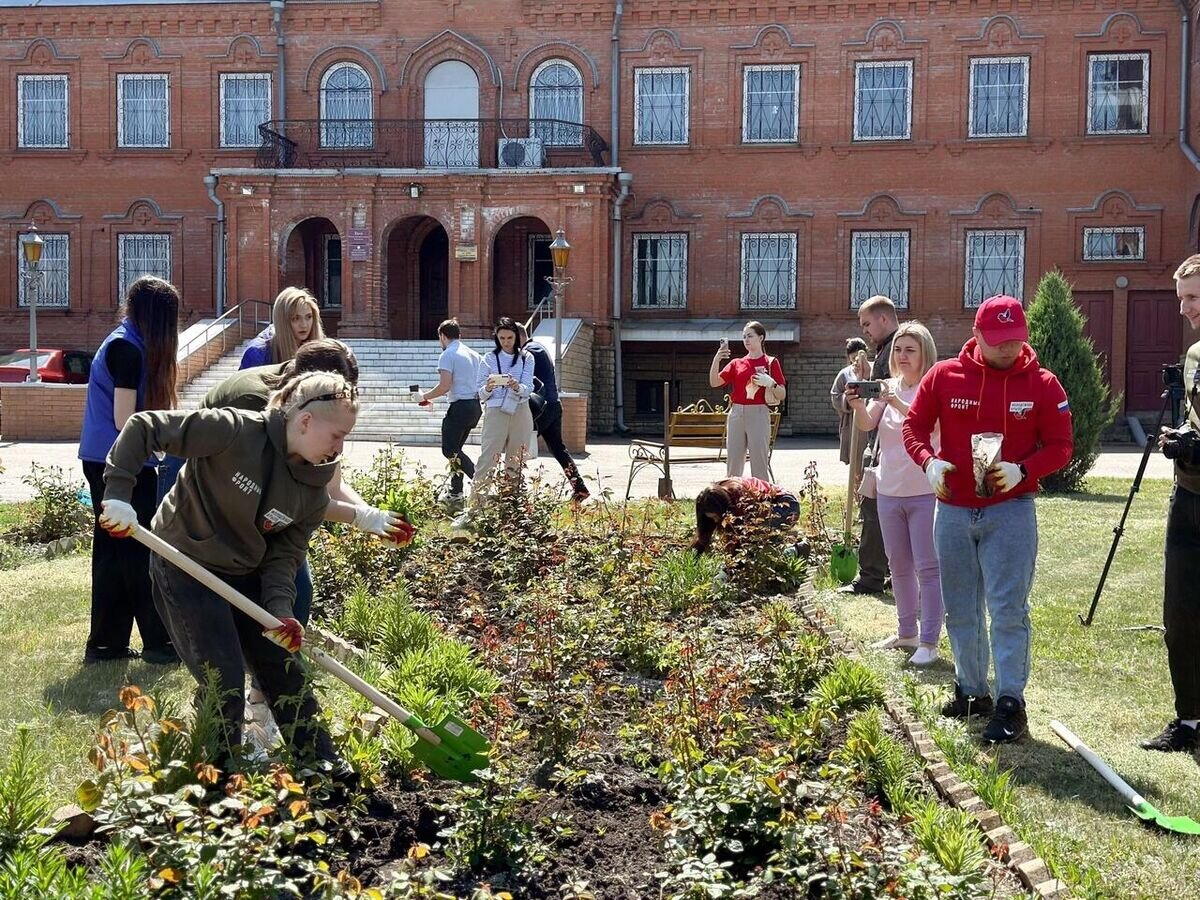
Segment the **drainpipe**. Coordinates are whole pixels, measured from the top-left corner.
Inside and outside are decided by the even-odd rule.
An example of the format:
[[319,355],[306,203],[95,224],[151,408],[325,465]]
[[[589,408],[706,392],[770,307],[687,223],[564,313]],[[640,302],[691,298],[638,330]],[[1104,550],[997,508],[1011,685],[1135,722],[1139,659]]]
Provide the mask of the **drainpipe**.
[[281,120],[286,119],[285,40],[282,21],[285,0],[270,0],[270,5],[273,12],[273,26],[276,37],[277,71],[277,110],[275,118]]
[[619,167],[619,151],[620,103],[620,76],[619,39],[623,16],[624,0],[616,0],[615,5],[614,20],[611,38],[611,58],[610,62],[611,74],[610,90],[611,94],[611,111],[610,124],[611,146],[611,163],[613,167]]
[[1179,141],[1180,147],[1185,156],[1196,168],[1200,169],[1200,157],[1189,142],[1190,68],[1190,10],[1187,0],[1178,0],[1182,14],[1182,30],[1180,72],[1180,96]]
[[613,313],[614,375],[615,424],[618,432],[628,435],[629,429],[623,419],[623,374],[621,336],[622,295],[621,286],[623,278],[622,267],[623,234],[622,227],[622,207],[628,197],[633,179],[632,173],[622,171],[617,175],[620,191],[613,205],[612,220],[612,257]]
[[217,218],[218,234],[216,242],[216,282],[215,289],[216,313],[218,317],[225,312],[226,300],[226,219],[224,202],[217,196],[216,189],[218,181],[217,176],[211,174],[204,177],[203,181],[207,189],[209,198],[215,205],[217,209]]

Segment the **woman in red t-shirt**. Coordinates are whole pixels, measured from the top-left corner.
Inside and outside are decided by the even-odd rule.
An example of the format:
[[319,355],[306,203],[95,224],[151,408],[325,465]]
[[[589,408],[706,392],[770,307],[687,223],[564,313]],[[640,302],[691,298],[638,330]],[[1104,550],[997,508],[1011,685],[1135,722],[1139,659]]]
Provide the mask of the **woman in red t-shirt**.
[[710,385],[715,388],[727,386],[731,389],[727,429],[727,476],[740,476],[744,470],[747,447],[750,453],[752,477],[765,480],[769,475],[768,462],[771,423],[768,405],[775,406],[783,402],[786,392],[784,375],[778,360],[764,354],[763,347],[766,336],[766,328],[758,321],[749,321],[744,328],[742,338],[748,355],[730,361],[731,353],[727,340],[723,340],[710,366]]
[[790,528],[799,519],[800,505],[796,495],[778,486],[756,478],[733,477],[722,480],[702,490],[696,499],[697,532],[692,546],[698,555],[708,551],[717,530],[727,528],[729,518],[743,519],[758,510],[770,528]]

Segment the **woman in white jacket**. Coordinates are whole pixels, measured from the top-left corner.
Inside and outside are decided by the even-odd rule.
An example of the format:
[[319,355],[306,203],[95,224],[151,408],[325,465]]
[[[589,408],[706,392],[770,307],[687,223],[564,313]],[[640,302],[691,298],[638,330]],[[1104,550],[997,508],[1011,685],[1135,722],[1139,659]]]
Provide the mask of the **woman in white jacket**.
[[[528,399],[533,392],[534,360],[521,346],[516,323],[511,317],[501,317],[494,328],[495,350],[484,355],[479,374],[478,395],[484,407],[480,458],[472,484],[482,486],[503,453],[506,465],[513,468],[521,464],[530,447],[533,431],[533,423]],[[469,521],[471,510],[478,506],[480,496],[473,487],[471,505],[452,524],[457,528],[464,527]]]

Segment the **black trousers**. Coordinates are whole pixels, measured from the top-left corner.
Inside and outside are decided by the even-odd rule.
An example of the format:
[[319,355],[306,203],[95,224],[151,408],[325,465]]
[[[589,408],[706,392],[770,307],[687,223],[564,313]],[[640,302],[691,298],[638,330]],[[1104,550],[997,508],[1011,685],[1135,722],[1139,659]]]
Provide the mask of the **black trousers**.
[[461,494],[464,486],[463,474],[474,479],[475,471],[474,462],[462,451],[470,432],[478,423],[482,414],[481,404],[476,398],[452,401],[442,422],[441,445],[443,456],[448,460],[458,459],[460,470],[453,471],[451,481],[451,493]]
[[1176,715],[1182,719],[1200,719],[1200,495],[1175,486],[1169,505],[1165,541],[1164,610],[1163,617],[1169,668],[1175,695]]
[[862,521],[862,527],[859,551],[859,562],[860,572],[857,580],[865,587],[873,591],[882,591],[886,580],[889,576],[889,568],[879,521],[876,498],[863,498],[860,502],[860,517]]
[[[330,736],[321,723],[319,706],[311,687],[305,682],[303,662],[299,654],[291,654],[266,638],[260,625],[208,588],[155,555],[150,564],[157,606],[171,633],[178,653],[198,684],[198,699],[207,688],[207,668],[216,672],[228,750],[242,743],[245,671],[248,667],[267,699],[273,715],[285,739],[301,754],[315,754],[319,759],[333,760],[337,758]],[[217,576],[256,603],[260,601],[261,591],[259,575]]]
[[543,439],[577,493],[587,493],[587,488],[576,466],[565,445],[562,435],[562,425],[563,409],[560,401],[546,401],[542,415],[535,421],[535,427],[539,436]]
[[[83,471],[89,485],[95,515],[92,552],[91,625],[85,651],[95,659],[122,655],[129,647],[133,624],[136,620],[145,651],[171,651],[171,639],[154,605],[149,572],[150,553],[146,547],[131,538],[113,538],[97,524],[105,489],[103,477],[104,463],[83,461]],[[131,503],[141,524],[148,526],[156,510],[158,485],[156,470],[146,466],[137,477]]]

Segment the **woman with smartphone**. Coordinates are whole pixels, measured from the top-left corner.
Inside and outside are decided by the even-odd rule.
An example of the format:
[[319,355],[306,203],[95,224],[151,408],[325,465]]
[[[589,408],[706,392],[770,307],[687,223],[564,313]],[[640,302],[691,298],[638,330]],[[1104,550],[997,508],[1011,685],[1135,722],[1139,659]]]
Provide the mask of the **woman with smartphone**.
[[[856,426],[862,431],[878,430],[876,492],[883,543],[890,568],[898,621],[898,631],[873,645],[877,649],[902,649],[915,651],[908,662],[918,666],[935,663],[944,614],[938,561],[935,549],[933,525],[935,497],[924,472],[910,458],[903,444],[901,427],[923,376],[937,360],[936,346],[929,331],[917,321],[901,324],[892,341],[888,367],[893,378],[879,382],[851,382],[845,386],[847,402],[854,412]],[[878,397],[867,403],[862,396],[868,385]],[[935,448],[941,442],[934,436]]]
[[742,340],[748,355],[730,361],[731,353],[728,341],[722,340],[710,366],[710,385],[715,388],[730,387],[730,403],[727,428],[727,476],[732,477],[742,476],[748,448],[750,453],[751,476],[765,480],[769,478],[769,451],[771,424],[769,407],[781,404],[786,396],[785,379],[778,359],[765,355],[763,347],[766,337],[766,328],[758,321],[749,321],[743,329]]

